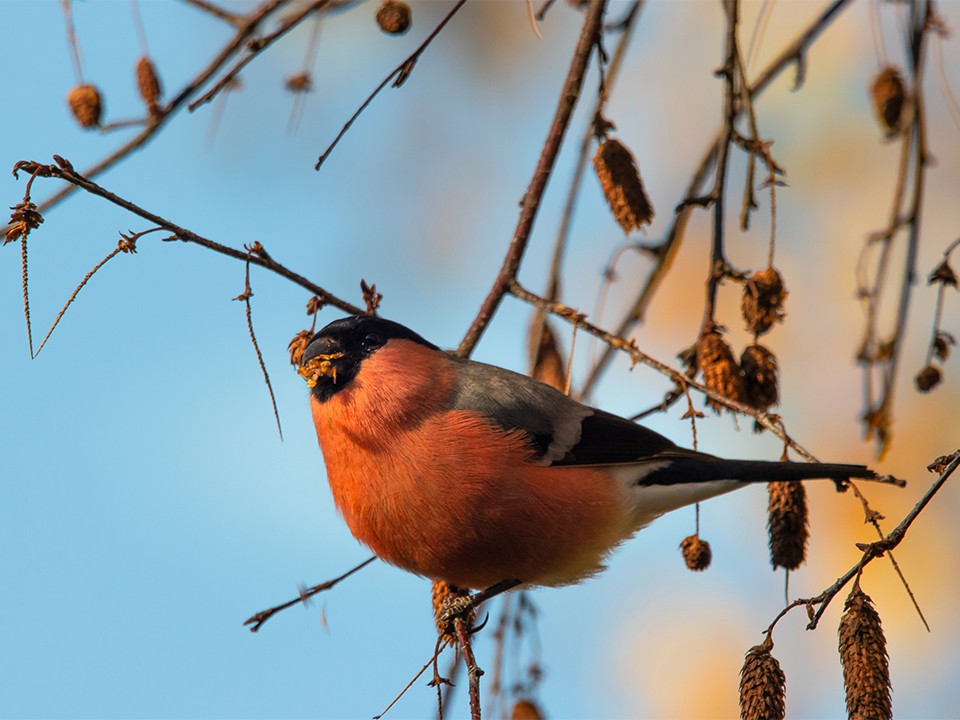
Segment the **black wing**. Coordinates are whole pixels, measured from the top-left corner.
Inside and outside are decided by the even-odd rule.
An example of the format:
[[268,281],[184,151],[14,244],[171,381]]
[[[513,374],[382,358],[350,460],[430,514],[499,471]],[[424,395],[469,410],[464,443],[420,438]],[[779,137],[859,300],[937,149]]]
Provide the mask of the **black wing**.
[[497,367],[453,357],[460,364],[459,380],[449,403],[450,409],[463,409],[483,415],[505,430],[521,430],[528,436],[536,458],[545,465],[568,465],[607,464],[636,461],[665,450],[677,449],[675,444],[657,433],[621,417],[580,404],[553,388],[527,376]]
[[584,418],[581,424],[581,433],[578,442],[569,449],[564,457],[552,463],[554,465],[572,465],[605,464],[632,462],[649,458],[661,452],[680,449],[667,438],[634,422],[610,413],[593,409],[593,414]]

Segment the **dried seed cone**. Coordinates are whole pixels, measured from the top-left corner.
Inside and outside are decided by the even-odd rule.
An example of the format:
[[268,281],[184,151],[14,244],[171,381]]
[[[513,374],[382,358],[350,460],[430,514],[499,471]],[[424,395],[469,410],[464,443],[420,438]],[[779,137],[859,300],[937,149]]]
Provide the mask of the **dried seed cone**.
[[796,570],[805,561],[805,551],[808,538],[808,514],[805,489],[801,481],[777,481],[768,483],[769,502],[768,507],[768,527],[771,562],[773,568],[783,567],[789,570]]
[[654,210],[644,188],[634,157],[628,148],[616,139],[606,139],[601,141],[593,160],[595,170],[605,196],[616,219],[626,233],[650,223],[654,215]]
[[293,366],[299,367],[304,353],[312,336],[311,330],[300,330],[288,344],[288,349],[290,356],[290,361]]
[[765,410],[778,404],[779,400],[777,368],[776,356],[769,350],[763,346],[755,343],[746,347],[741,355],[740,362],[741,371],[743,376],[744,401],[751,406],[760,410]]
[[25,200],[13,207],[8,229],[5,234],[4,245],[22,238],[26,238],[32,230],[37,228],[45,220],[39,212],[36,204],[29,200]]
[[148,57],[144,56],[138,60],[136,67],[136,79],[139,92],[147,107],[151,115],[156,115],[160,113],[159,100],[162,92],[158,76],[154,65]]
[[874,111],[877,118],[888,137],[895,135],[899,132],[907,96],[906,85],[902,75],[897,67],[891,65],[884,68],[873,81],[871,88],[871,93]]
[[531,701],[526,699],[520,699],[515,702],[510,715],[511,720],[543,720],[544,716],[537,705]]
[[740,715],[742,720],[782,720],[785,716],[785,676],[778,662],[771,654],[773,643],[769,635],[762,644],[755,646],[748,651],[740,675]]
[[680,547],[686,566],[693,571],[702,571],[709,567],[712,559],[712,552],[708,542],[700,539],[698,535],[692,535],[687,537],[681,542]]
[[74,116],[83,128],[91,128],[99,125],[103,106],[101,95],[95,86],[88,84],[80,84],[70,90],[67,96],[67,101]]
[[[456,646],[457,640],[453,621],[440,621],[440,615],[444,608],[444,604],[447,599],[465,596],[468,592],[442,581],[434,581],[432,588],[432,601],[436,626],[443,643]],[[464,619],[468,627],[472,627],[476,618],[475,609],[471,609]]]
[[928,365],[921,370],[915,377],[915,385],[918,391],[925,393],[928,392],[941,383],[942,379],[942,373],[936,366]]
[[741,310],[748,330],[758,336],[767,332],[775,323],[782,322],[784,315],[783,304],[788,294],[784,287],[782,278],[777,270],[770,267],[755,273],[749,277],[744,285],[741,306]]
[[382,30],[388,34],[397,35],[406,33],[411,24],[411,11],[410,6],[405,3],[398,0],[385,0],[378,9],[376,15],[376,19],[377,23]]
[[[696,354],[697,368],[702,374],[704,384],[709,388],[731,399],[739,401],[743,396],[743,380],[736,360],[729,345],[715,329],[701,335],[696,346]],[[708,399],[708,404],[719,412],[723,405]]]
[[[536,331],[539,319],[535,316],[530,329],[529,340],[531,344],[531,353],[533,361],[532,377],[561,391],[565,391],[566,383],[565,364],[559,347],[559,343],[553,328],[549,322],[543,322],[538,342]],[[532,347],[534,343],[538,343],[536,347]]]
[[839,648],[843,670],[847,710],[850,720],[892,720],[891,689],[887,651],[880,618],[869,596],[864,593],[857,583],[847,598],[839,627]]

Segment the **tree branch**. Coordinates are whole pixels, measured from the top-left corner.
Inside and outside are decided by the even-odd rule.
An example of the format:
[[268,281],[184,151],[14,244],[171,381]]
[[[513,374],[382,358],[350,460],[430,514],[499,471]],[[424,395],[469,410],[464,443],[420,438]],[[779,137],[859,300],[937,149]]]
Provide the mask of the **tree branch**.
[[538,209],[581,90],[591,52],[598,40],[607,0],[591,0],[586,12],[583,26],[560,97],[557,109],[533,176],[521,204],[521,211],[517,226],[500,270],[477,315],[457,349],[457,354],[469,357],[512,283],[515,279],[530,237]]

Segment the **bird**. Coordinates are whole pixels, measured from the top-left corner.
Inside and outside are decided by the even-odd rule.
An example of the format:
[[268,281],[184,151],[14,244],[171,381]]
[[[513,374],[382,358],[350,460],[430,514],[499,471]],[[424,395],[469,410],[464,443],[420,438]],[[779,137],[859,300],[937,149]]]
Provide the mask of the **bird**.
[[637,423],[579,402],[531,377],[446,352],[403,325],[368,313],[335,320],[311,336],[298,369],[309,385],[311,411],[334,502],[353,535],[383,561],[420,576],[491,594],[515,587],[562,586],[577,583],[601,572],[611,551],[662,514],[754,483],[786,480],[876,478],[875,472],[862,465],[725,459],[685,448]]

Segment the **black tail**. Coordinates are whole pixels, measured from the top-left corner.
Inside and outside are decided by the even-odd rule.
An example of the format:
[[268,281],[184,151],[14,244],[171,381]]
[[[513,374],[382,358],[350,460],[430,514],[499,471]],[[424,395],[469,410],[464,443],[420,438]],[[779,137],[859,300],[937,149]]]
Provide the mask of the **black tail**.
[[661,459],[668,463],[643,477],[639,485],[663,485],[682,484],[723,480],[733,480],[743,482],[765,482],[812,479],[829,479],[840,482],[853,478],[876,479],[878,474],[863,465],[826,463],[809,463],[739,460],[728,460],[701,453],[664,452],[650,458],[652,462]]

